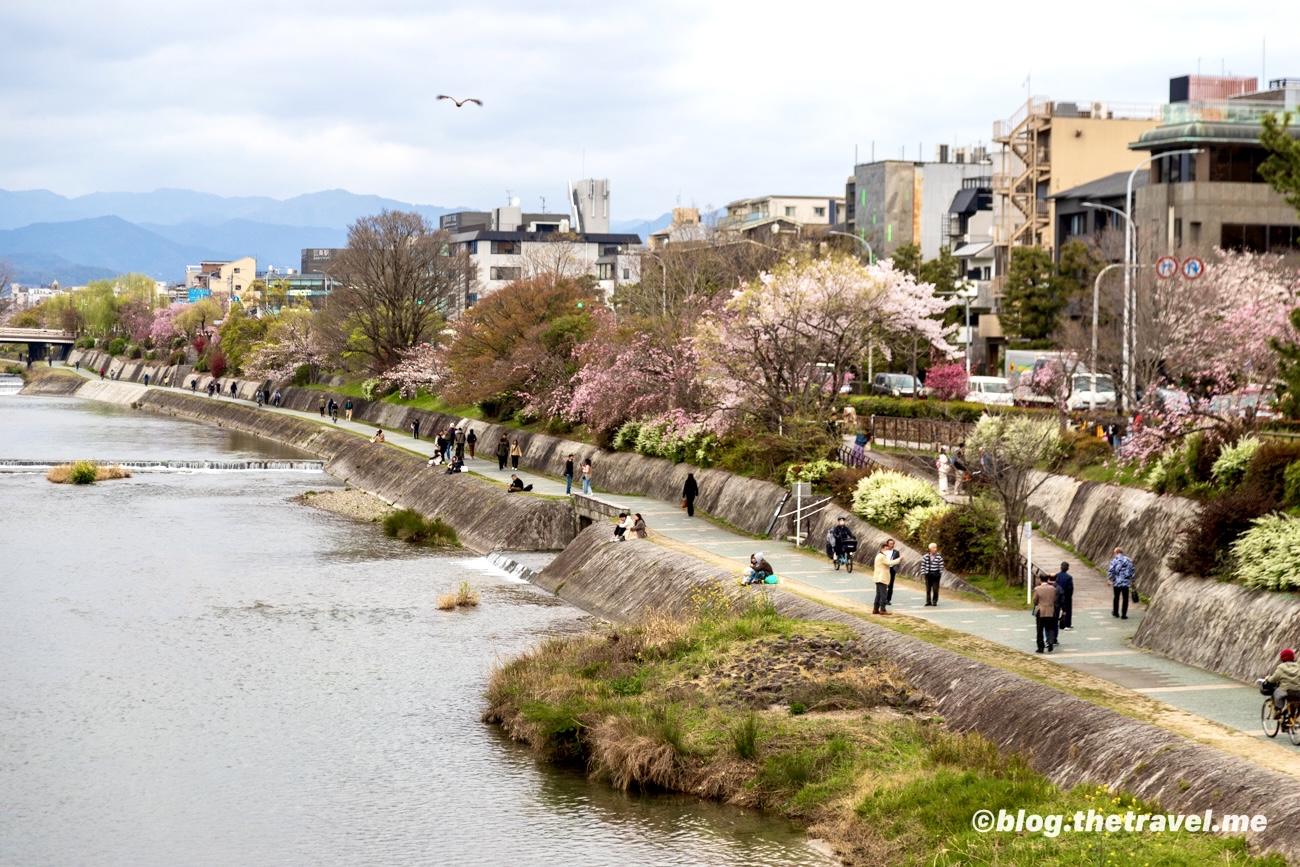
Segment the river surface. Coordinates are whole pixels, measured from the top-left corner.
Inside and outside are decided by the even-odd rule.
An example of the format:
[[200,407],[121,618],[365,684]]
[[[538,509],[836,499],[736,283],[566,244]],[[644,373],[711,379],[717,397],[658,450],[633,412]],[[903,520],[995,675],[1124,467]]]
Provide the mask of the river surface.
[[[825,865],[794,828],[772,817],[686,798],[624,795],[573,772],[543,766],[480,720],[483,687],[493,665],[549,635],[590,628],[581,612],[469,555],[424,553],[383,537],[376,525],[356,523],[288,501],[295,494],[339,486],[320,471],[151,472],[87,487],[52,485],[39,473],[0,473],[0,865],[600,865]],[[72,399],[0,396],[0,459],[122,459],[218,460],[303,457],[300,453],[243,434]],[[463,579],[474,583],[483,597],[478,609],[438,612],[433,600]]]

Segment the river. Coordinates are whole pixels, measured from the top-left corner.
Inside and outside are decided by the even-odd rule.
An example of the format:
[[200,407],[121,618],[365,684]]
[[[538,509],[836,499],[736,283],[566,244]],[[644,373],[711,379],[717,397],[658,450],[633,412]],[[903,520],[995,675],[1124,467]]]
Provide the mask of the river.
[[[625,795],[573,772],[543,766],[480,720],[483,687],[493,664],[552,634],[590,628],[581,613],[473,556],[424,552],[384,538],[377,528],[289,502],[296,494],[340,485],[315,469],[137,473],[132,479],[79,487],[51,484],[38,471],[0,474],[0,865],[369,865],[828,864],[795,829],[774,817],[686,798]],[[0,459],[218,460],[304,458],[290,449],[226,430],[72,399],[0,395]],[[474,583],[483,597],[478,609],[438,612],[433,600],[463,579]]]

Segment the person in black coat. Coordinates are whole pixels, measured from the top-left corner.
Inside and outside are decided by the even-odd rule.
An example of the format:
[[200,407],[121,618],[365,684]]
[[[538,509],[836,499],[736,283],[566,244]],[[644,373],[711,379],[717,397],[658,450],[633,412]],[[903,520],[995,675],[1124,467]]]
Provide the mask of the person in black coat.
[[1072,599],[1074,587],[1073,578],[1068,572],[1069,566],[1068,562],[1061,562],[1061,570],[1055,577],[1060,605],[1059,629],[1072,629]]
[[688,475],[685,481],[682,495],[689,518],[694,516],[694,504],[699,494],[699,487],[692,471]]

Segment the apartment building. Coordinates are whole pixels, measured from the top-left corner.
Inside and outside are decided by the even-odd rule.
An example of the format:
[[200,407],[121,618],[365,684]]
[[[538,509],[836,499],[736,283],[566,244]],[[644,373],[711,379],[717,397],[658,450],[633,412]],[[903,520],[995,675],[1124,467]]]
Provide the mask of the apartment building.
[[188,300],[193,301],[203,297],[214,297],[227,306],[234,301],[241,301],[245,292],[256,279],[256,261],[253,257],[247,256],[229,261],[205,261],[195,266],[186,266],[185,288]]
[[821,196],[788,196],[770,195],[737,200],[727,204],[725,216],[720,220],[717,227],[720,232],[753,236],[756,232],[771,231],[774,225],[777,231],[801,233],[805,227],[829,228],[840,220],[845,204],[844,198]]

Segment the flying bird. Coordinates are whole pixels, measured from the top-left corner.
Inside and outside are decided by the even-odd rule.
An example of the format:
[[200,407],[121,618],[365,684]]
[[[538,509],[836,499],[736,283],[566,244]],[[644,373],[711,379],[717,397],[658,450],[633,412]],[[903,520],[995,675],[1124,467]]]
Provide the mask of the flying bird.
[[483,106],[483,102],[479,99],[475,98],[469,98],[458,100],[451,96],[441,94],[436,96],[437,100],[452,100],[456,107],[461,107],[466,103],[473,103],[481,107]]

